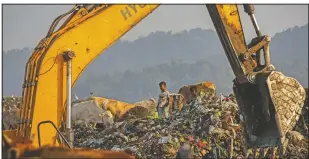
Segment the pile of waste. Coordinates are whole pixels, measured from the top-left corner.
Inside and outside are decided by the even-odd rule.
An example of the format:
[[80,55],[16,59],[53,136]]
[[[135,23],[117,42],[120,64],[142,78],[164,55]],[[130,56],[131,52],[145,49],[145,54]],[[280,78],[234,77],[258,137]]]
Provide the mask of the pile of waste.
[[[228,100],[221,101],[214,97],[212,100],[199,105],[191,109],[185,105],[181,111],[172,113],[170,119],[162,121],[158,119],[155,112],[151,113],[147,117],[123,120],[120,122],[109,122],[109,127],[87,127],[80,124],[74,125],[75,137],[74,147],[85,147],[95,149],[104,149],[129,152],[139,158],[175,158],[178,150],[185,143],[189,144],[193,153],[194,158],[199,158],[203,156],[215,155],[219,158],[234,157],[244,158],[245,157],[254,156],[254,150],[246,150],[241,125],[241,117],[238,113],[238,107],[233,97],[232,95]],[[286,150],[285,156],[280,157],[297,157],[302,158],[308,155],[308,132],[300,119],[300,121],[295,130],[289,133],[286,137],[290,140]],[[272,156],[271,148],[263,153],[261,149],[257,149],[255,156]],[[112,117],[107,119],[112,121]],[[306,121],[305,125],[308,125],[308,121]]]
[[[130,151],[139,158],[150,158],[154,156],[161,157],[171,158],[175,157],[177,151],[183,143],[190,142],[194,147],[194,156],[199,157],[207,154],[212,151],[214,142],[217,146],[216,147],[222,157],[227,157],[228,153],[225,148],[231,146],[230,141],[235,139],[240,141],[241,137],[239,131],[241,131],[240,126],[233,116],[237,116],[237,106],[233,103],[226,103],[225,106],[214,105],[210,108],[202,107],[189,112],[189,109],[174,113],[170,119],[161,121],[156,118],[145,118],[129,120],[125,120],[121,122],[116,122],[108,128],[102,130],[98,129],[90,130],[82,126],[76,125],[75,136],[75,142],[77,147],[87,147],[97,149],[125,150]],[[233,145],[237,154],[241,154],[243,144],[238,142],[234,142]],[[211,139],[216,139],[216,141]],[[221,142],[225,140],[226,142]]]
[[21,103],[22,98],[20,97],[13,96],[9,97],[6,97],[2,98],[2,107],[4,110],[4,111],[8,110],[12,108],[19,108]]
[[18,121],[19,123],[19,116],[21,100],[21,97],[18,97],[12,96],[10,97],[6,97],[2,98],[2,118],[4,129],[15,129],[17,126]]
[[[155,108],[156,102],[152,99],[134,103],[136,105],[143,107],[147,106],[147,115],[135,116],[133,115],[141,111],[133,109],[124,114],[121,120],[117,119],[115,114],[108,110],[104,110],[102,104],[94,102],[93,99],[82,100],[74,102],[72,110],[73,127],[75,133],[73,146],[83,148],[100,149],[124,151],[134,155],[138,158],[153,158],[157,157],[164,158],[175,158],[178,150],[185,143],[189,144],[193,153],[194,158],[199,158],[203,156],[217,156],[217,158],[236,157],[242,158],[250,156],[271,156],[271,149],[265,152],[265,149],[247,150],[243,139],[241,123],[242,118],[238,113],[238,108],[235,99],[232,95],[223,99],[222,98],[214,97],[192,108],[186,105],[182,106],[182,110],[174,110],[168,120],[159,120]],[[282,158],[306,158],[308,154],[308,91],[306,88],[307,95],[307,99],[300,118],[294,130],[288,133],[287,137],[289,141]],[[21,101],[21,97],[5,97],[2,102],[3,104],[3,123],[7,129],[9,126],[14,129],[14,124],[18,122],[19,108]]]

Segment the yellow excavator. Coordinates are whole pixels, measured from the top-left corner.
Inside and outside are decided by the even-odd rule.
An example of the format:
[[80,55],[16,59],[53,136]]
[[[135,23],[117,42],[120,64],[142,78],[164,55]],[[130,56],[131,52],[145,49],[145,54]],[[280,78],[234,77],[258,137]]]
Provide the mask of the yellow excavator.
[[[96,5],[75,5],[70,11],[57,17],[53,22],[46,36],[39,43],[26,64],[22,93],[22,101],[20,117],[21,120],[16,130],[9,130],[3,131],[3,156],[10,158],[44,157],[53,158],[79,158],[135,158],[123,152],[101,151],[77,149],[73,148],[73,139],[74,133],[71,126],[71,90],[87,65],[137,24],[160,6],[156,4],[149,5],[141,4],[115,5],[104,4]],[[255,17],[253,5],[244,5],[244,10],[250,17],[257,36],[247,45],[245,39],[237,5],[218,5],[210,4],[205,6],[208,11],[231,67],[235,75],[233,82],[233,87],[239,107],[240,113],[245,121],[243,125],[246,143],[248,147],[258,147],[281,146],[285,140],[285,134],[294,127],[300,115],[305,99],[305,91],[298,81],[293,78],[287,77],[277,71],[271,63],[269,49],[270,37],[262,34]],[[59,22],[66,18],[62,25],[58,26]]]

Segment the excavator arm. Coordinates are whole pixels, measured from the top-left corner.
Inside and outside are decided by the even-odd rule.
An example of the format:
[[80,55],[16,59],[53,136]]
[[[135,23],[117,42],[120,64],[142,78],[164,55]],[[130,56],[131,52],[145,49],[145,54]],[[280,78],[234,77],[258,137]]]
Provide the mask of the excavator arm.
[[[70,114],[71,110],[71,89],[85,68],[100,54],[157,8],[160,5],[105,5],[101,5],[77,5],[71,10],[55,19],[46,36],[40,42],[26,64],[22,95],[21,120],[16,131],[16,136],[31,138],[34,146],[42,146],[46,145],[57,146],[62,143],[58,132],[65,132],[68,139],[68,146],[73,143]],[[260,31],[256,29],[259,34],[250,44],[246,44],[237,5],[206,5],[218,35],[235,76],[234,89],[240,109],[245,121],[244,127],[249,130],[245,132],[248,146],[258,145],[267,146],[281,144],[284,139],[284,134],[295,125],[304,102],[305,92],[301,85],[294,79],[286,77],[279,72],[275,71],[270,62],[269,49],[270,37],[262,36]],[[274,116],[265,122],[272,122],[275,134],[269,138],[268,131],[256,134],[258,128],[261,124],[258,118],[262,114],[255,114],[256,118],[252,117],[257,108],[264,115]],[[249,5],[244,8],[254,21],[253,7]],[[63,17],[68,17],[62,25],[55,31],[58,24]],[[262,65],[260,58],[263,49],[265,65]],[[274,144],[269,144],[268,139],[280,139]],[[285,109],[289,109],[288,114],[284,114]],[[255,28],[258,28],[256,23],[253,23]]]
[[[27,64],[23,92],[23,103],[21,117],[24,123],[19,125],[17,131],[18,135],[30,137],[35,134],[34,143],[38,143],[37,132],[39,123],[42,121],[50,120],[59,128],[63,120],[65,125],[70,125],[70,123],[65,123],[66,119],[67,98],[68,84],[67,75],[71,76],[71,82],[70,87],[74,86],[76,81],[88,64],[123,35],[154,10],[159,5],[99,5],[88,8],[81,6],[76,6],[67,14],[71,14],[68,20],[55,32],[54,29],[61,18],[55,20],[46,36],[35,49]],[[56,144],[56,130],[49,124],[41,125],[41,145],[52,144]],[[67,68],[68,64],[71,65],[69,73]]]

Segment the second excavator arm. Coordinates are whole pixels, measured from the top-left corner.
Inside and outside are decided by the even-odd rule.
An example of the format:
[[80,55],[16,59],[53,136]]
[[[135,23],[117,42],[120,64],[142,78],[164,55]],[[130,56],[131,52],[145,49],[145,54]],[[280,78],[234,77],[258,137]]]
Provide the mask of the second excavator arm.
[[[60,16],[54,21],[48,33],[45,38],[41,40],[26,64],[25,75],[22,94],[23,98],[21,110],[21,119],[22,121],[17,130],[17,136],[33,137],[33,143],[40,146],[45,145],[59,145],[57,132],[53,125],[47,123],[54,123],[56,128],[62,128],[61,131],[67,128],[66,136],[72,135],[70,124],[70,89],[73,87],[87,65],[122,36],[158,7],[160,5],[140,5],[77,5],[67,13]],[[251,117],[253,109],[262,108],[261,112],[268,112],[265,107],[270,107],[272,113],[274,117],[270,119],[278,130],[275,130],[275,138],[282,142],[282,136],[294,125],[305,98],[303,88],[295,79],[287,78],[278,72],[274,71],[274,67],[270,64],[269,53],[269,37],[260,35],[256,38],[247,46],[245,40],[237,5],[206,5],[235,76],[234,85],[234,90],[243,115],[245,119],[245,126],[248,130],[246,133],[248,137],[248,145],[256,144],[259,140],[261,145],[268,146],[273,144],[265,144],[264,140],[268,140],[267,132],[259,135],[253,135],[256,130],[261,123],[257,124],[256,119]],[[264,50],[264,57],[265,65],[260,65],[262,64],[251,56],[261,51]],[[289,119],[282,116],[283,109],[289,109],[288,104],[290,104],[291,111],[289,113]],[[60,20],[66,16],[69,16],[56,32],[55,29]],[[287,85],[289,85],[289,90],[285,90]],[[40,138],[38,138],[38,132],[40,132]],[[266,99],[261,103],[261,99]],[[292,126],[287,126],[288,122]]]

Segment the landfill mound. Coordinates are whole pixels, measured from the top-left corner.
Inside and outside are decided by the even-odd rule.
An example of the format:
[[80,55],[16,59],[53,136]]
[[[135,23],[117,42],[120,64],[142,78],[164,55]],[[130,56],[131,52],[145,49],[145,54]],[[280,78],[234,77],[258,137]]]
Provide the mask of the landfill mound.
[[[178,150],[184,143],[190,143],[194,158],[199,158],[203,156],[210,157],[215,155],[219,158],[234,157],[238,157],[242,158],[247,157],[271,157],[272,153],[272,149],[267,149],[247,150],[244,142],[241,124],[241,118],[238,113],[238,107],[234,100],[225,100],[222,105],[219,101],[209,104],[201,104],[195,109],[191,110],[185,106],[181,112],[173,113],[169,120],[161,121],[152,116],[136,119],[129,119],[119,122],[115,122],[111,125],[102,129],[94,129],[79,125],[74,125],[75,133],[75,138],[74,147],[85,147],[95,149],[104,149],[130,152],[138,158],[175,158]],[[308,121],[299,121],[295,129],[286,135],[289,140],[288,144],[284,150],[284,156],[278,147],[277,154],[285,158],[305,158],[308,154],[308,128]],[[307,111],[303,111],[303,116],[308,116]],[[303,108],[308,109],[308,105]]]
[[[197,109],[190,110],[185,105],[180,112],[172,114],[170,119],[165,121],[159,121],[157,118],[156,109],[152,106],[157,104],[153,99],[133,103],[140,106],[151,105],[147,116],[130,117],[124,116],[122,121],[116,121],[113,115],[109,110],[105,110],[96,103],[89,99],[85,100],[75,101],[72,111],[79,117],[73,118],[75,136],[74,146],[79,147],[97,149],[115,150],[117,151],[124,150],[135,155],[138,158],[174,158],[178,150],[183,143],[189,143],[192,147],[193,155],[197,158],[201,156],[212,156],[216,154],[218,158],[222,158],[230,156],[243,158],[249,156],[253,157],[255,152],[255,156],[271,156],[271,150],[266,151],[262,149],[252,150],[246,150],[242,135],[241,118],[238,113],[238,107],[233,96],[222,102],[216,97],[212,100],[198,106]],[[279,157],[286,158],[306,158],[308,154],[308,89],[306,89],[307,95],[305,105],[303,108],[302,115],[293,131],[290,132],[286,135],[289,140],[285,150],[285,154]],[[21,101],[21,97],[4,97],[2,101],[3,107],[3,123],[5,129],[11,129],[15,128],[18,121],[19,109]],[[104,126],[94,127],[93,123],[97,122]],[[90,109],[86,112],[78,111],[76,107],[84,110]],[[92,123],[87,125],[87,118]]]
[[[86,147],[98,149],[125,150],[130,151],[139,158],[147,158],[160,157],[171,158],[175,157],[177,151],[183,143],[188,142],[194,145],[194,152],[195,157],[200,157],[209,153],[212,149],[211,143],[216,143],[221,157],[227,157],[228,155],[226,149],[230,143],[220,142],[224,140],[228,142],[231,139],[235,139],[241,141],[240,125],[238,124],[231,124],[232,120],[236,123],[236,120],[231,117],[235,116],[237,110],[234,103],[230,108],[224,108],[224,113],[216,108],[223,108],[215,104],[212,108],[201,107],[201,109],[196,109],[192,111],[184,110],[180,113],[173,114],[172,118],[169,120],[160,122],[158,119],[145,118],[137,120],[128,120],[121,122],[117,122],[109,128],[102,130],[88,130],[84,127],[76,125],[76,134],[75,138],[80,141],[75,141],[77,147]],[[243,149],[240,142],[235,142],[233,146],[235,147],[235,153],[240,154]],[[216,141],[211,141],[215,138],[219,139]],[[89,132],[89,134],[82,133],[84,132]]]
[[17,124],[19,121],[20,106],[21,102],[21,97],[17,97],[11,96],[13,97],[6,97],[2,98],[2,119],[4,128],[2,129],[15,129],[17,128]]

